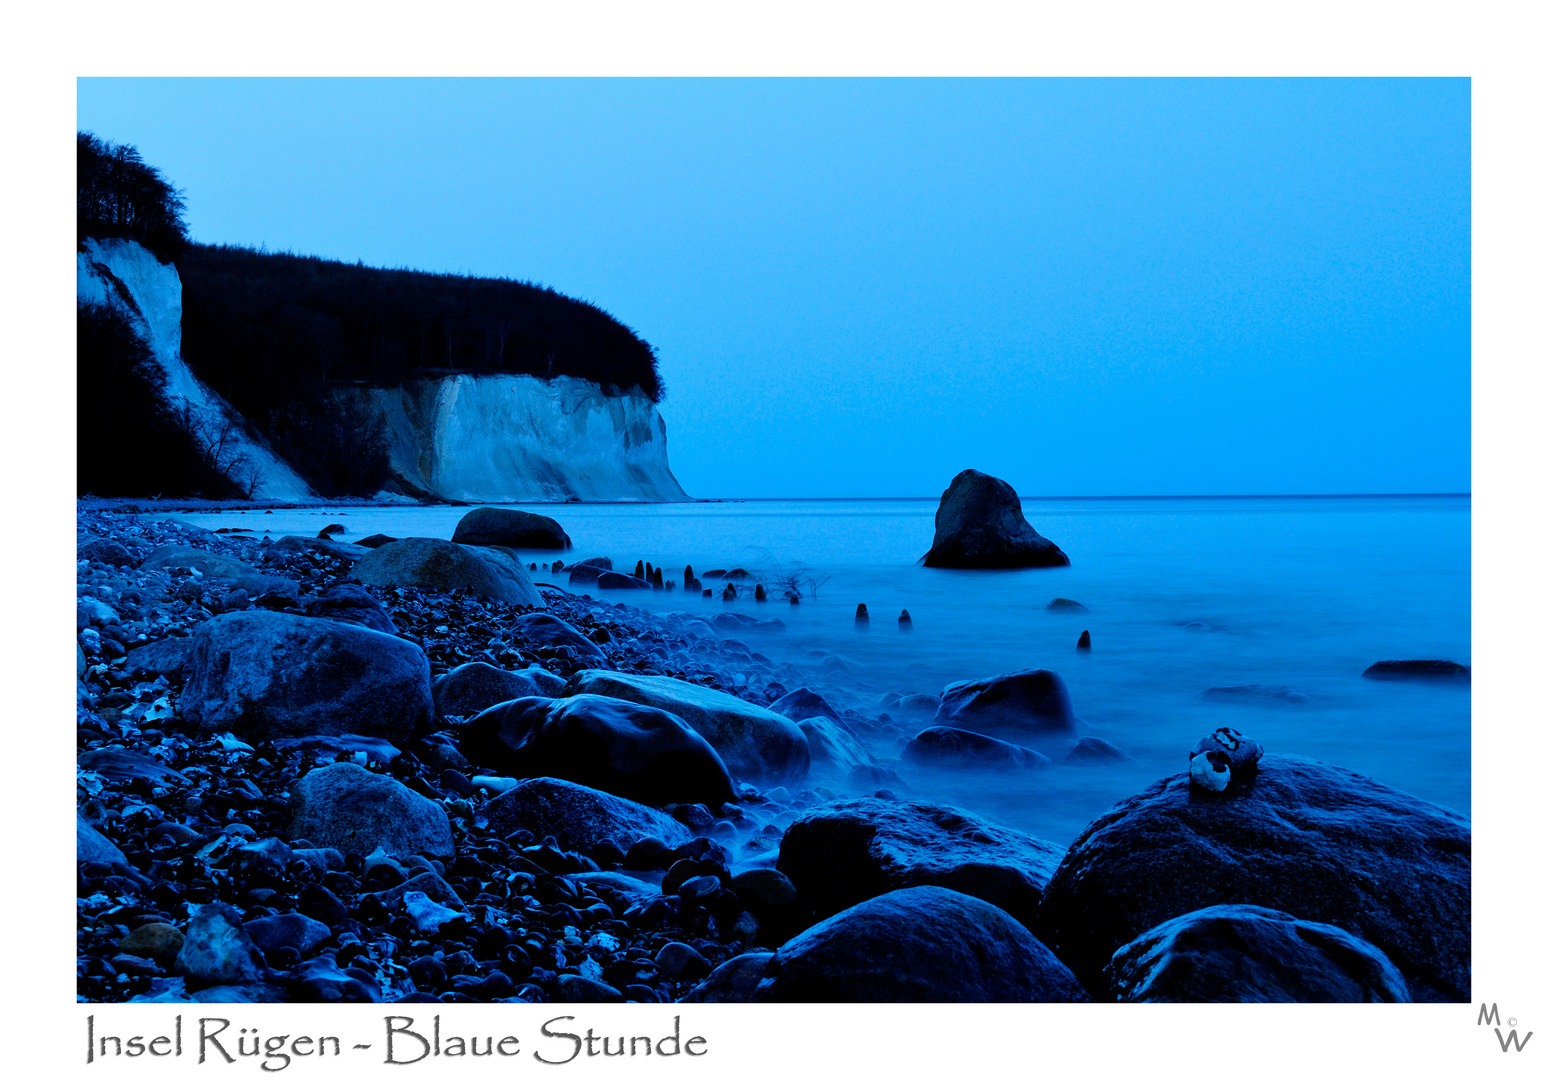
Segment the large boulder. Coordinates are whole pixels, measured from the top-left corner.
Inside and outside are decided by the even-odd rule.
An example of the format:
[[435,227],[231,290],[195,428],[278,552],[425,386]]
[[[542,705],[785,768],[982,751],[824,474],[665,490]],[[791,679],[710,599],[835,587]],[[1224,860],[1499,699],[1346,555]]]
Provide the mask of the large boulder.
[[829,803],[809,810],[789,826],[780,844],[777,868],[795,884],[803,901],[819,919],[884,892],[913,886],[936,885],[972,895],[993,904],[1029,926],[1046,886],[1065,851],[1059,846],[995,824],[956,808],[925,803],[863,798]]
[[1404,978],[1380,949],[1333,925],[1299,920],[1287,913],[1249,905],[1218,905],[1189,913],[1156,926],[1115,952],[1108,969],[1111,997],[1120,1002],[1236,1003],[1240,1002],[1321,1003],[1410,1002]]
[[523,828],[539,839],[552,835],[565,850],[588,852],[607,840],[626,852],[636,841],[648,837],[659,839],[669,848],[679,847],[693,838],[686,827],[658,810],[586,786],[550,777],[526,779],[490,802],[485,809],[491,835],[504,836]]
[[733,776],[755,782],[784,783],[800,781],[809,769],[810,753],[806,738],[794,721],[732,695],[665,676],[651,676],[600,670],[584,670],[573,675],[566,684],[565,694],[601,694],[664,710],[681,718],[713,746]]
[[1200,909],[1223,904],[1251,904],[1342,928],[1382,950],[1403,974],[1414,1001],[1465,1001],[1470,999],[1470,825],[1464,817],[1343,769],[1287,755],[1264,755],[1255,772],[1216,794],[1191,785],[1187,773],[1163,780],[1107,811],[1075,840],[1049,884],[1037,916],[1036,931],[1093,992],[1105,992],[1104,968],[1118,948],[1159,924]]
[[284,577],[267,575],[238,560],[183,545],[164,545],[154,549],[141,564],[141,570],[184,568],[198,571],[201,580],[219,586],[222,591],[243,589],[254,602],[267,596],[291,603],[299,603],[299,587],[296,582]]
[[949,767],[979,767],[1009,769],[1042,768],[1051,764],[1051,760],[1036,750],[962,728],[941,726],[928,728],[918,733],[903,747],[902,758],[914,764]]
[[527,697],[498,704],[474,717],[459,729],[459,749],[471,762],[492,766],[502,774],[519,777],[549,776],[571,781],[639,802],[651,804],[700,802],[715,806],[735,798],[729,776],[718,754],[703,737],[672,713],[616,698],[581,693],[567,698]]
[[611,571],[603,571],[594,579],[596,586],[600,589],[612,590],[625,589],[649,589],[651,584],[640,578]]
[[207,620],[194,632],[180,708],[185,721],[196,730],[246,733],[260,738],[317,734],[357,734],[396,738],[412,737],[427,728],[433,716],[429,663],[423,651],[411,642],[346,622],[252,609]]
[[356,764],[338,763],[311,770],[293,785],[291,796],[292,819],[288,835],[310,841],[315,846],[366,856],[380,846],[388,855],[406,856],[423,853],[433,856],[452,856],[456,851],[449,820],[443,807],[390,777],[370,772]]
[[855,737],[825,715],[799,720],[797,725],[806,737],[809,749],[811,773],[846,777],[857,768],[876,765],[874,758]]
[[1023,738],[1065,735],[1075,730],[1075,719],[1069,694],[1062,679],[1052,671],[1027,669],[978,680],[965,680],[950,684],[943,689],[933,725],[958,727],[1012,741]]
[[573,546],[569,537],[554,519],[522,511],[491,507],[480,507],[461,517],[454,531],[453,542],[471,545],[498,546],[525,549],[569,549]]
[[541,668],[531,667],[517,671],[508,671],[480,661],[464,663],[436,678],[431,686],[436,716],[472,716],[500,703],[523,697],[551,697],[561,693],[565,681]]
[[546,605],[525,569],[518,560],[500,550],[423,537],[409,537],[373,550],[354,564],[353,578],[364,584],[386,586],[408,586],[439,592],[461,589],[475,596],[525,606],[542,608]]
[[784,943],[772,954],[744,954],[720,966],[684,1000],[714,1002],[893,1003],[1079,1002],[1088,998],[1067,968],[1022,925],[998,908],[979,899],[944,888],[926,886],[890,892],[844,910]]
[[607,663],[607,658],[598,646],[569,623],[546,613],[534,612],[517,618],[512,625],[513,632],[522,642],[531,646],[566,647],[573,649],[577,660],[587,664],[600,665]]
[[602,573],[612,571],[613,567],[611,559],[607,557],[594,557],[582,561],[569,567],[569,581],[571,585],[594,583]]
[[347,583],[343,583],[332,587],[308,604],[305,610],[306,615],[313,617],[323,617],[356,624],[383,633],[396,635],[398,630],[386,608],[361,586]]
[[1019,497],[1007,482],[969,468],[958,474],[944,492],[935,517],[934,544],[922,560],[925,566],[968,569],[1069,566],[1069,559],[1055,544],[1038,534],[1024,518]]

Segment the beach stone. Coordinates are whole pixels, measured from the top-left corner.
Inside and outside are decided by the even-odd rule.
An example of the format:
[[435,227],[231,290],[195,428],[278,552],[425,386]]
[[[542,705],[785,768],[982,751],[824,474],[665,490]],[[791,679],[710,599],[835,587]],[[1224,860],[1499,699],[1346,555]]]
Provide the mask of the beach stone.
[[553,997],[554,1002],[571,1004],[622,1003],[625,999],[620,991],[602,981],[579,975],[561,974],[555,981]]
[[275,745],[280,750],[308,750],[331,758],[341,753],[352,756],[364,755],[365,759],[389,765],[401,755],[401,751],[388,740],[366,736],[348,735],[325,736],[317,735],[273,740]]
[[120,950],[131,955],[152,959],[168,970],[173,968],[184,941],[184,935],[176,927],[164,922],[153,922],[138,926],[116,944]]
[[201,906],[191,919],[174,966],[179,973],[206,983],[223,984],[240,984],[256,982],[267,973],[268,966],[259,950],[243,927],[240,912],[229,904],[213,901]]
[[943,689],[933,725],[958,727],[1007,740],[1072,733],[1076,727],[1073,709],[1064,681],[1053,671],[1028,669],[979,680],[966,680],[950,684]]
[[819,919],[889,890],[922,885],[938,885],[981,898],[1029,924],[1064,849],[1041,839],[997,825],[957,808],[929,803],[894,801],[868,797],[827,803],[807,811],[790,824],[780,844],[777,869],[793,882],[802,900]]
[[472,716],[499,703],[525,697],[551,697],[561,692],[565,681],[540,668],[530,668],[512,672],[480,661],[462,664],[435,679],[431,686],[436,717],[457,716]]
[[769,709],[797,721],[815,717],[837,718],[841,713],[825,699],[804,686],[791,691],[769,704]]
[[117,567],[134,567],[138,561],[123,544],[111,539],[95,539],[78,545],[77,558],[101,562]]
[[610,571],[604,571],[597,576],[596,584],[599,589],[609,590],[626,589],[649,589],[649,584],[640,578]]
[[744,954],[719,967],[684,1000],[701,1001],[892,1003],[1079,1002],[1088,997],[1065,966],[1023,926],[999,908],[971,896],[933,885],[892,891],[857,904],[812,927],[781,945],[772,955]]
[[809,747],[811,774],[822,773],[847,776],[855,769],[876,764],[871,755],[857,739],[826,716],[799,720],[797,725],[805,736]]
[[220,586],[220,591],[237,588],[245,589],[254,602],[266,597],[275,598],[294,605],[299,604],[299,587],[296,582],[284,577],[266,575],[238,560],[182,545],[163,545],[152,550],[140,565],[142,570],[168,570],[174,568],[186,568],[198,570],[206,584]]
[[1338,767],[1288,755],[1266,754],[1254,774],[1218,793],[1199,791],[1183,773],[1161,781],[1108,810],[1075,840],[1045,891],[1036,924],[1038,935],[1097,994],[1107,984],[1102,970],[1117,949],[1151,928],[1190,912],[1221,904],[1250,904],[1337,926],[1381,949],[1402,972],[1414,1001],[1466,1001],[1470,999],[1471,837],[1469,821],[1457,814]]
[[1379,661],[1364,671],[1363,677],[1376,680],[1401,681],[1417,681],[1470,682],[1471,667],[1444,660]]
[[459,731],[459,748],[472,762],[490,765],[503,774],[520,777],[548,776],[563,779],[647,804],[709,802],[717,805],[734,797],[726,767],[708,741],[672,713],[617,698],[587,693],[558,699],[527,697],[496,705],[469,720]]
[[270,611],[244,611],[211,618],[195,630],[180,707],[187,724],[198,731],[228,731],[273,737],[319,734],[356,734],[408,738],[427,728],[434,714],[428,660],[418,645],[349,623]]
[[600,694],[658,708],[678,716],[713,745],[733,777],[770,784],[800,781],[807,773],[811,754],[801,729],[788,718],[731,695],[672,678],[591,669],[578,672],[567,681],[565,695]]
[[294,969],[294,978],[306,991],[306,998],[312,1001],[326,1003],[380,1003],[382,999],[380,988],[372,982],[340,969],[334,956],[325,953],[300,964]]
[[545,613],[530,613],[517,618],[512,625],[513,631],[524,643],[535,646],[566,646],[575,650],[577,660],[594,666],[607,664],[607,658],[598,646],[569,623]]
[[555,519],[527,512],[493,507],[480,507],[462,517],[455,528],[452,542],[463,544],[506,547],[528,549],[569,549],[574,545]]
[[1110,997],[1119,1002],[1235,1003],[1239,1002],[1322,1003],[1404,1002],[1411,1001],[1403,976],[1381,950],[1336,926],[1300,920],[1287,913],[1253,905],[1218,905],[1185,914],[1152,928],[1115,952],[1107,969]]
[[79,862],[90,862],[99,863],[122,869],[130,866],[122,850],[78,814],[77,819],[77,858]]
[[1066,756],[1066,760],[1072,762],[1091,762],[1133,760],[1131,755],[1109,742],[1096,737],[1082,737],[1073,745]]
[[[568,567],[570,575],[569,582],[573,585],[595,582],[601,574],[613,570],[613,564],[611,559],[607,557],[594,557],[579,562]],[[554,572],[560,572],[561,564],[555,564]]]
[[504,837],[521,828],[539,837],[552,835],[565,850],[589,852],[605,840],[626,851],[643,837],[654,837],[670,848],[677,848],[693,838],[689,830],[666,814],[650,807],[586,786],[551,777],[527,779],[488,803],[485,809],[491,835]]
[[465,911],[466,904],[447,881],[434,871],[427,870],[412,876],[394,886],[378,891],[374,894],[386,910],[396,910],[399,905],[404,903],[410,893],[416,893],[456,911]]
[[545,603],[525,568],[518,560],[500,550],[430,538],[410,537],[372,550],[354,564],[352,575],[361,584],[383,586],[405,586],[446,593],[461,589],[474,596],[537,608],[545,608]]
[[666,943],[657,953],[653,962],[660,973],[664,978],[675,981],[701,978],[711,970],[711,965],[702,955],[690,945],[683,942],[674,941]]
[[940,726],[923,729],[905,744],[902,751],[903,760],[920,765],[933,766],[1014,769],[1041,768],[1051,764],[1050,759],[1036,750],[960,728]]
[[323,617],[356,624],[385,634],[396,635],[398,630],[386,608],[361,586],[345,583],[331,587],[319,597],[307,605],[305,612],[309,617]]
[[1067,566],[1070,560],[1055,544],[1038,534],[1024,518],[1019,497],[1008,483],[970,468],[958,474],[943,494],[936,514],[934,544],[922,559],[924,566],[968,569]]
[[293,948],[303,958],[332,937],[332,930],[325,924],[301,914],[293,912],[250,920],[243,925],[247,933],[266,956],[272,956],[274,952],[283,947]]
[[187,780],[184,774],[167,766],[143,753],[123,747],[110,746],[83,752],[77,755],[77,768],[95,772],[112,780],[126,781],[138,778],[157,783],[186,784]]
[[287,535],[274,541],[270,550],[284,554],[315,554],[343,560],[352,563],[358,560],[370,550],[352,543],[341,543],[320,535],[311,537],[295,535]]
[[347,854],[369,855],[378,847],[399,857],[424,852],[436,857],[456,854],[449,820],[443,808],[394,779],[345,762],[311,770],[294,785],[291,792],[292,821],[288,835],[308,840],[318,847],[333,847]]

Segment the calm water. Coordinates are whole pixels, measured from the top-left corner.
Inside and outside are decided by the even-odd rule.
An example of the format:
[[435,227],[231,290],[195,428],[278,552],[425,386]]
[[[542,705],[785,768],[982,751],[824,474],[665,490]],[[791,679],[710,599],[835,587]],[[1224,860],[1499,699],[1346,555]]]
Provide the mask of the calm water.
[[[1268,750],[1320,758],[1470,815],[1470,694],[1466,688],[1366,681],[1360,672],[1381,659],[1442,658],[1470,664],[1470,500],[1467,496],[1353,498],[1025,500],[1027,520],[1070,554],[1070,568],[1008,571],[944,571],[916,565],[932,541],[935,500],[730,502],[660,505],[547,505],[522,507],[557,518],[576,544],[571,559],[608,554],[625,573],[644,557],[680,580],[683,565],[828,579],[800,603],[705,600],[692,594],[631,593],[627,601],[650,609],[712,614],[727,609],[787,623],[785,635],[745,635],[750,647],[811,673],[807,683],[843,705],[870,712],[883,691],[937,693],[947,682],[1031,667],[1048,667],[1064,676],[1085,733],[1109,740],[1136,757],[1133,763],[1073,766],[1007,776],[948,775],[898,768],[914,796],[951,801],[1058,842],[1067,842],[1103,809],[1157,778],[1182,771],[1195,738],[1226,723],[1263,742]],[[170,515],[199,525],[312,535],[328,521],[344,523],[348,540],[376,532],[449,538],[466,507],[358,508]],[[1286,687],[1304,702],[1217,702],[1201,695],[1208,688],[1245,684]],[[1054,614],[1043,609],[1054,596],[1079,600],[1090,614]],[[847,676],[816,666],[829,653],[849,664]],[[854,629],[855,605],[868,604],[871,630]],[[1088,655],[1073,648],[1081,630],[1090,630],[1094,646]],[[905,607],[915,630],[900,634],[895,619]],[[1059,759],[1063,747],[1039,747]],[[895,745],[874,750],[895,758]]]

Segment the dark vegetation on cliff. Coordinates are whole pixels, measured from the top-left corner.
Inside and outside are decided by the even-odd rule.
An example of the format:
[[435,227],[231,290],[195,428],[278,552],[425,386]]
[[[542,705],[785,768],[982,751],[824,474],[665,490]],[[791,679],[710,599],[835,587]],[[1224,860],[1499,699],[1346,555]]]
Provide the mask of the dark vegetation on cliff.
[[[78,235],[135,239],[176,265],[183,285],[182,354],[194,374],[231,404],[320,495],[370,495],[389,478],[389,464],[383,420],[339,386],[387,386],[448,373],[566,375],[597,382],[607,394],[638,388],[656,402],[665,394],[653,348],[626,326],[593,305],[526,282],[368,267],[301,255],[189,243],[182,195],[130,146],[118,145],[78,131]],[[152,481],[148,476],[127,488],[108,484],[93,490],[142,493]],[[83,352],[81,366],[83,411],[88,373]]]
[[190,433],[188,421],[168,405],[164,389],[165,376],[123,314],[105,305],[80,304],[77,310],[78,399],[77,480],[79,493],[184,496],[227,498],[243,496]]

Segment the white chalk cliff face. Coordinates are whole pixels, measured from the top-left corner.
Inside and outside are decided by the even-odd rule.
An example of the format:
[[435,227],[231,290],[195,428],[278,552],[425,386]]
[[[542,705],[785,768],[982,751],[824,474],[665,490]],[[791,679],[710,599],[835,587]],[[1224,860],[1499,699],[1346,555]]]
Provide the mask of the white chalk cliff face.
[[78,253],[78,302],[111,305],[124,314],[166,376],[166,392],[173,408],[185,412],[191,432],[207,447],[214,447],[220,465],[257,499],[293,501],[315,499],[313,492],[285,461],[247,431],[232,407],[195,377],[181,357],[182,284],[174,266],[160,263],[146,248],[133,241],[87,239]]
[[395,477],[407,492],[469,502],[580,501],[688,501],[668,465],[664,423],[651,400],[638,390],[606,397],[596,383],[566,376],[543,379],[528,375],[465,375],[412,380],[398,387],[356,390],[386,417],[391,461]]

